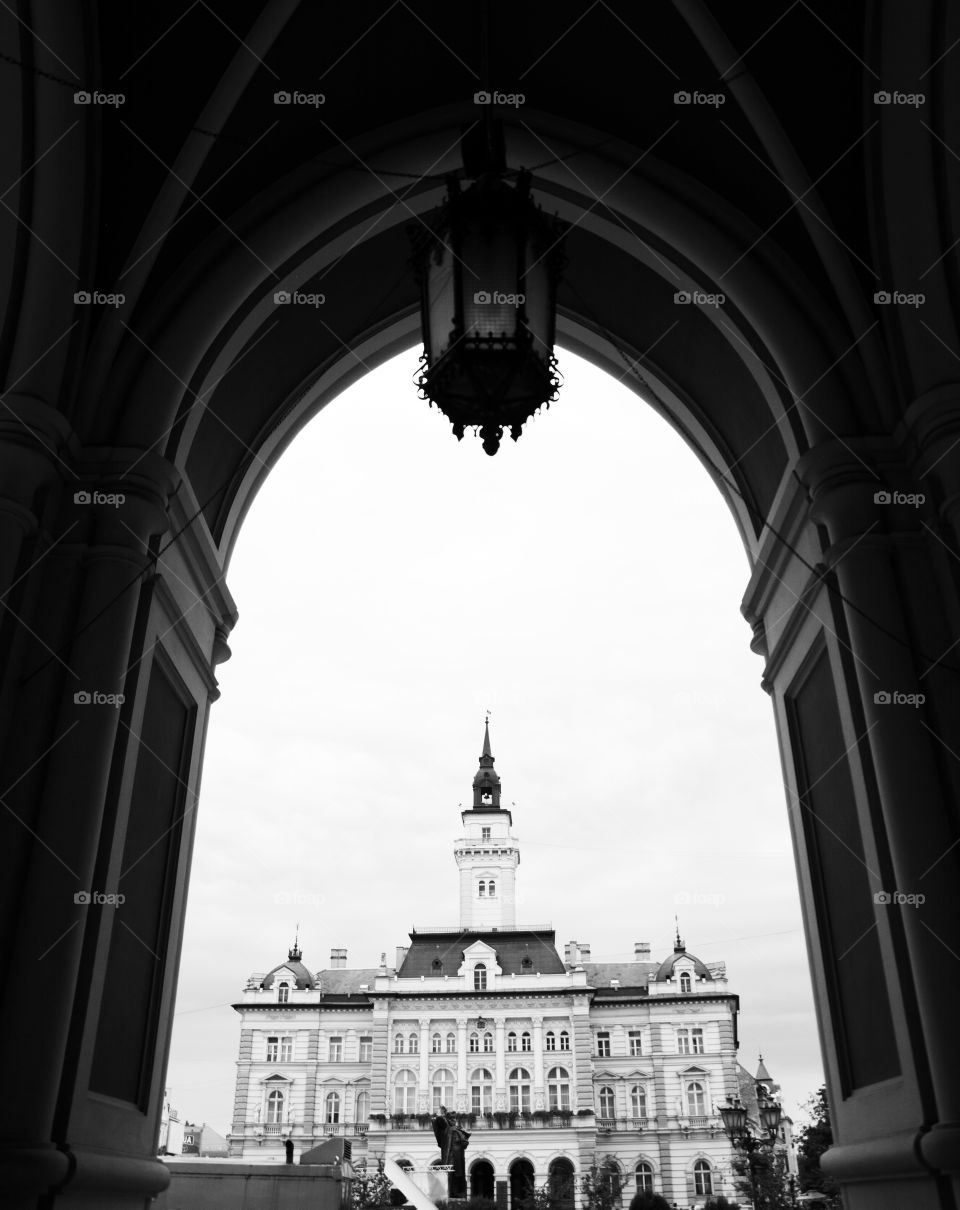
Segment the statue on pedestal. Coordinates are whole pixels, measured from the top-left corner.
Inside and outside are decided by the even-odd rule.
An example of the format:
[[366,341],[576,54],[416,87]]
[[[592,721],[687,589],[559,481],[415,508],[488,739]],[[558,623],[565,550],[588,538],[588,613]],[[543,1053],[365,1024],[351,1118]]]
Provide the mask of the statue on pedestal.
[[441,1152],[441,1161],[443,1165],[449,1165],[451,1169],[448,1173],[448,1198],[466,1198],[465,1153],[471,1134],[458,1125],[457,1116],[441,1105],[439,1114],[433,1118],[433,1128],[436,1140]]

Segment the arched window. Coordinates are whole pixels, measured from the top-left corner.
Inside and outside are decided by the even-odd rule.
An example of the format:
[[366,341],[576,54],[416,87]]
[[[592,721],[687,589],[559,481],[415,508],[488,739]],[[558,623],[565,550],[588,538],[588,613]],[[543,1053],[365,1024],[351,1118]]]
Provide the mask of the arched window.
[[691,977],[688,971],[683,971],[680,976],[680,989],[681,993],[686,994],[691,992]]
[[653,1181],[654,1177],[652,1165],[644,1161],[642,1161],[637,1164],[635,1171],[636,1177],[636,1190],[638,1193],[643,1192],[653,1192],[654,1188]]
[[698,1159],[694,1165],[694,1179],[695,1191],[696,1195],[713,1194],[713,1189],[712,1172],[711,1167],[708,1161],[704,1159]]
[[325,1098],[325,1122],[329,1124],[338,1123],[340,1119],[341,1098],[337,1092],[329,1092]]
[[559,1048],[562,1051],[570,1051],[570,1041],[569,1034],[566,1030],[562,1030],[559,1036],[560,1043]]
[[618,1164],[613,1158],[608,1158],[604,1163],[601,1170],[603,1183],[605,1184],[612,1202],[615,1206],[621,1204],[621,1200],[623,1185],[623,1178]]
[[475,1031],[469,1035],[469,1049],[470,1053],[479,1053],[480,1047],[480,1043],[479,1034]]
[[507,1033],[506,1046],[507,1052],[516,1052],[518,1048],[517,1045],[517,1034],[513,1030]]
[[286,982],[281,982],[278,986],[278,1002],[284,1003],[289,1001],[289,984]]
[[370,1093],[364,1090],[362,1090],[357,1093],[355,1105],[355,1121],[360,1124],[367,1123],[370,1112]]
[[453,1104],[455,1089],[454,1073],[448,1069],[438,1069],[434,1074],[432,1080],[432,1107],[435,1114],[439,1113],[442,1105],[449,1109]]
[[522,1112],[530,1110],[531,1079],[529,1071],[524,1068],[516,1068],[510,1071],[508,1080],[509,1106],[511,1112]]
[[521,1034],[521,1051],[526,1052],[530,1052],[532,1048],[531,1043],[531,1034],[526,1031]]
[[703,1084],[694,1080],[687,1085],[687,1102],[688,1114],[692,1116],[701,1116],[705,1114],[705,1094]]
[[417,1086],[417,1079],[415,1074],[407,1069],[398,1073],[395,1084],[395,1113],[412,1113],[415,1109]]
[[471,1103],[471,1111],[475,1114],[491,1112],[493,1105],[493,1080],[492,1073],[487,1068],[481,1068],[473,1071],[470,1081]]
[[570,1092],[569,1073],[563,1067],[554,1067],[548,1071],[548,1108],[553,1110],[570,1108]]
[[647,1114],[646,1089],[641,1085],[633,1085],[630,1090],[631,1108],[632,1117],[639,1119],[646,1118]]
[[282,1121],[284,1104],[284,1095],[282,1091],[275,1089],[268,1094],[267,1101],[267,1123],[278,1123]]
[[485,990],[487,986],[487,972],[484,963],[477,963],[474,968],[474,990]]
[[453,1032],[449,1032],[446,1036],[446,1053],[456,1053],[456,1037]]
[[483,1051],[486,1053],[492,1053],[494,1050],[494,1039],[493,1034],[489,1032],[485,1032],[483,1038]]
[[546,1051],[556,1051],[556,1037],[554,1031],[548,1030],[545,1036],[545,1047]]
[[480,880],[478,886],[478,891],[479,897],[485,897],[486,891],[486,884],[485,880]]
[[488,886],[488,897],[492,898],[496,896],[496,885],[495,881],[491,880]]
[[398,1033],[395,1037],[394,1042],[394,1052],[398,1054],[403,1054],[405,1051],[405,1039],[403,1035]]
[[417,1033],[411,1033],[409,1036],[409,1054],[417,1054],[419,1047],[419,1039]]
[[431,1053],[438,1054],[442,1052],[442,1037],[440,1033],[434,1033],[431,1038]]
[[613,1088],[609,1086],[601,1086],[598,1093],[599,1107],[599,1117],[610,1119],[615,1117],[615,1096]]

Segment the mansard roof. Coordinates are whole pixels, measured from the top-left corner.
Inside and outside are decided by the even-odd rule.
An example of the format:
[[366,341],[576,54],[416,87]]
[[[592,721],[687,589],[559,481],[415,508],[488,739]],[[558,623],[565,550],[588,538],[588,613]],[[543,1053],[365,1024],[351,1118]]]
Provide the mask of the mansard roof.
[[[397,973],[398,978],[435,977],[439,975],[456,976],[464,961],[464,952],[479,939],[494,948],[502,974],[565,974],[566,968],[556,949],[554,930],[491,929],[487,930],[453,930],[410,934],[410,947]],[[530,965],[524,965],[524,959],[529,959]],[[436,960],[441,964],[438,968],[433,965]]]
[[[599,991],[614,992],[628,990],[647,992],[648,980],[656,974],[659,964],[655,962],[601,962],[597,963],[585,962],[582,965],[587,978],[587,984]],[[610,983],[615,980],[619,981],[619,988],[612,988]]]

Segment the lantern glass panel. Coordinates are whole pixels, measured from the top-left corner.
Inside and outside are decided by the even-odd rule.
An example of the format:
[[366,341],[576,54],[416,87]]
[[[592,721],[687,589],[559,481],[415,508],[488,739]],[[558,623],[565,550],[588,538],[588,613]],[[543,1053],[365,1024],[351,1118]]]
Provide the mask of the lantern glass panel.
[[511,227],[501,223],[481,226],[475,224],[465,231],[461,247],[464,332],[466,336],[495,337],[503,336],[516,337],[519,311],[517,303],[518,279],[518,264],[516,234]]
[[440,358],[450,344],[455,321],[456,287],[453,255],[446,247],[440,246],[438,258],[430,257],[427,281],[427,301],[428,311],[427,336],[429,340],[428,354],[432,361]]

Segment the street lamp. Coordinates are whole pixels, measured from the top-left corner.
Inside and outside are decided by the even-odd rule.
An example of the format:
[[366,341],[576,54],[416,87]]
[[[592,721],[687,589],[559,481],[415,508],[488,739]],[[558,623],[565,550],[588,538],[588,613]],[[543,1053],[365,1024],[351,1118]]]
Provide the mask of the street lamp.
[[757,1207],[757,1194],[755,1170],[755,1156],[766,1148],[772,1148],[776,1140],[782,1116],[782,1106],[767,1096],[762,1085],[757,1085],[758,1113],[761,1133],[755,1136],[750,1129],[748,1121],[748,1110],[738,1097],[731,1098],[726,1105],[721,1105],[718,1110],[725,1130],[733,1145],[746,1154],[751,1188],[751,1200]]
[[468,427],[478,428],[486,454],[495,455],[507,426],[513,439],[518,440],[524,423],[541,407],[556,399],[559,386],[554,349],[557,290],[563,263],[562,241],[566,225],[541,211],[531,197],[531,175],[521,170],[512,186],[506,172],[493,153],[480,161],[477,179],[464,191],[457,175],[448,176],[446,201],[439,209],[409,229],[413,243],[412,266],[421,290],[422,369],[417,382],[421,395],[447,416],[459,441]]

